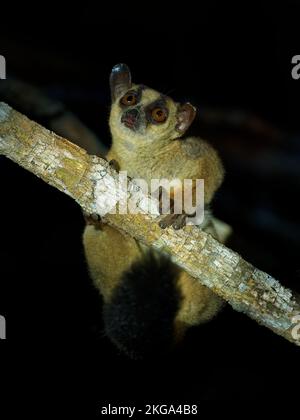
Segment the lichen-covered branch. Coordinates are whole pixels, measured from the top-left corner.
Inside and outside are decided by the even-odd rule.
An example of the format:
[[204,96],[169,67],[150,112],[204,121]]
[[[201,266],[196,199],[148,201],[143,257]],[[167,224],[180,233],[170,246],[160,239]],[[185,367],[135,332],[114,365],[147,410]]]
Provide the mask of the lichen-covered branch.
[[[114,207],[116,202],[125,195],[133,196],[139,189],[131,182],[121,188],[118,182],[118,175],[104,159],[87,154],[84,150],[38,125],[12,109],[4,103],[0,103],[0,154],[7,157],[73,198],[87,213],[96,213],[102,215],[107,223],[126,232],[146,244],[169,254],[174,262],[230,303],[233,308],[244,313],[288,340],[300,346],[299,333],[296,329],[295,320],[300,313],[300,305],[293,293],[279,284],[274,278],[252,266],[237,254],[214,239],[208,234],[193,226],[188,226],[179,232],[169,228],[162,231],[158,225],[159,216],[155,214],[111,214],[107,212]],[[144,209],[147,198],[142,193],[137,201],[140,209]]]

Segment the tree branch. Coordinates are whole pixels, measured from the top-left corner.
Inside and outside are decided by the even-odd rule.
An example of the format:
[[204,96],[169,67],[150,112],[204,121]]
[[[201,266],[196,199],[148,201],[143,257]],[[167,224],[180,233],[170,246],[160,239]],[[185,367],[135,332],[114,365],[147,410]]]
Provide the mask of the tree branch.
[[[117,193],[118,175],[104,159],[87,154],[84,150],[31,121],[5,104],[0,102],[0,155],[4,155],[73,198],[86,212],[100,214],[108,224],[126,232],[143,243],[169,254],[174,262],[230,303],[234,309],[243,313],[295,344],[300,345],[299,333],[293,333],[296,323],[295,319],[300,313],[300,303],[290,290],[285,288],[271,276],[259,270],[244,260],[236,253],[229,249],[195,226],[188,226],[179,232],[171,228],[162,231],[158,225],[159,216],[152,214],[111,214],[107,213],[114,205],[117,200],[127,194],[132,198],[139,189],[131,182]],[[144,194],[138,200],[139,209],[144,209],[147,198]]]

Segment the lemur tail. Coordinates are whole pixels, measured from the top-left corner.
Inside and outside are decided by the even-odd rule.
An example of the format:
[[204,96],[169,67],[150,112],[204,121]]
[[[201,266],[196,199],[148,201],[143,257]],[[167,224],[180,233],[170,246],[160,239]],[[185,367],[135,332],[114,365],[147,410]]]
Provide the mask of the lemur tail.
[[130,270],[123,274],[121,281],[115,291],[111,301],[104,306],[104,321],[107,334],[114,343],[131,358],[138,359],[163,353],[171,348],[174,341],[174,320],[180,304],[180,296],[176,286],[177,274],[177,268],[165,257],[155,255],[150,251],[143,259],[133,264]]

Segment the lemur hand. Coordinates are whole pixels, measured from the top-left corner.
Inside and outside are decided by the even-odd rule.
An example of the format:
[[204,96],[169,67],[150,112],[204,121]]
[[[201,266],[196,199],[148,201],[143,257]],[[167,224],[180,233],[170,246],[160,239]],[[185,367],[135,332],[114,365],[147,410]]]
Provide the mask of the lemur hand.
[[163,229],[167,228],[167,227],[171,226],[176,230],[182,229],[186,224],[186,219],[188,216],[188,215],[184,213],[182,214],[169,214],[162,219],[159,223],[159,226]]

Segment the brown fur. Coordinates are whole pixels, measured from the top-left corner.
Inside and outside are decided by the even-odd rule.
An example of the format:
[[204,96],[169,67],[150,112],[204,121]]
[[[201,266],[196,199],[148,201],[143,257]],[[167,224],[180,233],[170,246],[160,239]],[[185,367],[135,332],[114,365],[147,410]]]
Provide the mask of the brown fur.
[[[206,142],[199,138],[180,138],[177,129],[179,105],[170,98],[164,96],[169,112],[168,120],[162,124],[145,124],[141,129],[134,131],[122,124],[120,119],[123,111],[119,101],[126,90],[119,83],[118,88],[118,96],[112,105],[110,117],[110,126],[113,142],[107,158],[118,162],[120,170],[126,170],[131,178],[143,178],[149,182],[154,178],[181,179],[205,179],[205,203],[209,204],[223,178],[223,167],[216,151]],[[94,226],[88,225],[84,233],[84,244],[86,256],[92,278],[102,294],[105,302],[108,302],[123,273],[138,259],[142,259],[145,249],[134,239],[108,226],[98,229]],[[220,309],[223,303],[220,298],[182,270],[177,283],[180,290],[181,298],[181,305],[174,322],[176,329],[177,338],[181,337],[189,326],[195,325],[211,320]],[[145,87],[142,92],[142,98],[139,105],[145,108],[161,97],[160,93]],[[129,90],[138,90],[138,85],[131,85]]]

